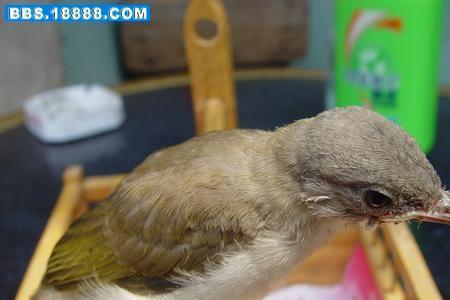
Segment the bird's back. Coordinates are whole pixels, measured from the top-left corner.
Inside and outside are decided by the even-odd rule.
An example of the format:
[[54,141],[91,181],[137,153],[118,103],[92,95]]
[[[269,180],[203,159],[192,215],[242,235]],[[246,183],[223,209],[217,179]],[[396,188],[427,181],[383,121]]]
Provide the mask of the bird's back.
[[249,130],[234,130],[225,132],[212,133],[188,141],[179,145],[158,151],[150,156],[130,174],[123,181],[110,198],[87,213],[74,223],[56,246],[50,259],[44,281],[44,286],[51,286],[61,290],[78,290],[82,281],[94,281],[117,284],[133,291],[164,291],[175,286],[167,279],[179,272],[203,272],[208,264],[219,263],[223,253],[231,251],[249,242],[256,236],[261,219],[249,198],[239,193],[239,184],[245,184],[247,188],[253,184],[249,162],[252,157],[258,157],[267,138],[268,132]]

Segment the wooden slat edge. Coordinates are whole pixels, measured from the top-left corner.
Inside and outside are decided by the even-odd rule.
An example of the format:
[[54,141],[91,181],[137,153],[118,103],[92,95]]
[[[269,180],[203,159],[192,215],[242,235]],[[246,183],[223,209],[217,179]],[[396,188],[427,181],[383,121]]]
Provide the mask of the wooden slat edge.
[[409,299],[426,300],[441,300],[442,298],[430,272],[418,245],[407,224],[403,223],[398,225],[390,224],[386,224],[381,227],[385,238],[386,243],[391,251],[396,268],[400,273],[405,289]]
[[384,300],[405,300],[406,296],[397,277],[396,271],[392,263],[389,258],[388,251],[385,244],[377,234],[375,229],[368,230],[362,229],[360,231],[360,238],[368,260],[369,265],[380,292]]
[[92,203],[104,200],[109,196],[123,179],[126,174],[114,174],[116,175],[98,176],[91,176],[86,178],[83,182],[82,188],[83,192],[83,200],[89,203]]
[[[253,69],[242,69],[234,71],[236,80],[257,80],[264,79],[268,80],[272,79],[286,79],[309,80],[322,80],[326,79],[327,73],[322,70],[314,70],[291,68],[257,68]],[[127,95],[153,91],[159,89],[187,86],[189,85],[189,76],[183,73],[173,75],[156,77],[151,77],[127,81],[119,84],[113,87],[114,90],[123,95]]]
[[440,95],[445,97],[449,97],[450,99],[450,86],[448,85],[442,85],[439,90],[440,91]]
[[56,244],[63,235],[72,222],[74,211],[81,197],[82,187],[83,171],[80,166],[71,166],[64,172],[63,179],[63,187],[59,197],[46,225],[26,271],[15,298],[15,300],[29,300],[39,287],[46,270],[48,260]]
[[23,116],[22,112],[15,112],[11,113],[8,113],[10,114],[0,116],[0,134],[7,131],[17,127],[23,123]]

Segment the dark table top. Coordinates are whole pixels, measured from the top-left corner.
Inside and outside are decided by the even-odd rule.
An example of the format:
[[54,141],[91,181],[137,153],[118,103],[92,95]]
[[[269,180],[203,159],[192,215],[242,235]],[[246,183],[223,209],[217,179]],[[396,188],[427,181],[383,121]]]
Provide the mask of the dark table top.
[[[127,120],[123,127],[113,132],[63,145],[48,145],[38,142],[21,126],[0,135],[0,189],[1,193],[0,208],[0,299],[12,299],[61,188],[61,175],[64,169],[71,164],[82,164],[87,175],[97,175],[128,172],[149,154],[160,148],[180,143],[194,136],[194,126],[188,86],[177,86],[150,92],[125,96]],[[324,84],[321,80],[284,79],[274,80],[248,80],[237,82],[237,92],[240,128],[250,128],[271,129],[298,119],[315,115],[323,110]],[[438,285],[445,298],[450,300],[450,266],[448,262],[450,255],[450,229],[444,226],[425,223],[419,227],[421,248]],[[450,122],[450,99],[441,98],[440,104],[438,138],[434,149],[428,156],[446,185],[450,186],[450,128]]]

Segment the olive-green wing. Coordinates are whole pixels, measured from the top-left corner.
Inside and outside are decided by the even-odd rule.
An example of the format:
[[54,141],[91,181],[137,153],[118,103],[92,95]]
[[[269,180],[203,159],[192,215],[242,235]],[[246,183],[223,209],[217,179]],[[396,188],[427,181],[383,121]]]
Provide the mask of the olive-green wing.
[[108,281],[112,281],[118,278],[131,275],[132,273],[126,266],[118,264],[114,257],[112,249],[107,245],[103,231],[105,216],[110,203],[105,203],[93,209],[74,222],[54,249],[49,261],[43,283],[47,285],[52,285],[60,289],[70,289],[77,288],[78,284],[83,280],[93,279],[97,276],[103,280]]
[[48,265],[44,283],[64,290],[78,288],[80,283],[86,280],[92,280],[109,283],[115,283],[133,291],[152,290],[159,291],[172,286],[169,279],[180,271],[192,271],[203,272],[207,263],[219,263],[223,253],[245,246],[255,237],[257,231],[248,224],[256,224],[256,215],[248,214],[242,221],[239,216],[221,211],[221,208],[215,209],[208,207],[195,213],[188,207],[181,206],[177,209],[165,210],[161,205],[138,205],[132,201],[126,205],[117,199],[117,192],[112,199],[90,211],[73,224],[55,248]]

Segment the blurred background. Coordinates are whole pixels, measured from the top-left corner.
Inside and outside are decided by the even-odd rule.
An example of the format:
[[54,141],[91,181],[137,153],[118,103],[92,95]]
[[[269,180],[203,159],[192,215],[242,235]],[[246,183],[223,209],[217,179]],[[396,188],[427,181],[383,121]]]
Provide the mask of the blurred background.
[[[0,242],[1,248],[0,299],[8,299],[13,297],[61,187],[61,174],[66,167],[75,163],[83,165],[87,174],[92,175],[128,172],[154,150],[179,143],[195,135],[182,29],[187,0],[139,1],[152,4],[152,21],[148,23],[14,23],[0,22],[0,171],[0,214]],[[450,0],[409,1],[303,0],[224,0],[230,22],[234,62],[238,71],[236,92],[240,127],[271,129],[337,105],[357,104],[370,106],[403,126],[417,138],[446,185],[450,185],[450,27]],[[123,97],[126,121],[118,130],[62,144],[46,144],[31,136],[23,124],[22,105],[33,95],[52,89],[86,83],[106,85]],[[450,229],[437,225],[423,224],[415,234],[444,299],[450,299],[450,271],[448,260],[450,253]],[[376,56],[374,78],[368,75],[367,66],[356,61],[362,57],[370,61],[372,54]],[[384,74],[392,81],[382,84]],[[387,29],[394,33],[369,32]],[[356,73],[349,73],[346,66],[351,66]],[[59,1],[40,1],[40,3],[59,3]],[[120,3],[128,1],[101,1],[111,3]],[[409,8],[411,13],[402,15]],[[414,22],[414,30],[408,26]]]
[[[152,74],[183,70],[186,66],[183,46],[181,25],[187,1],[149,1],[153,6],[154,21],[148,25],[136,24],[1,24],[0,33],[0,65],[1,73],[0,87],[3,96],[0,103],[0,116],[20,110],[22,104],[27,98],[36,93],[61,86],[82,83],[99,83],[111,85]],[[261,8],[243,1],[232,0],[226,1],[233,30],[232,34],[236,61],[239,66],[287,64],[292,67],[327,72],[331,67],[333,26],[335,18],[333,0],[310,1],[287,1],[283,4],[276,4],[263,0],[259,6],[265,7],[261,16]],[[444,1],[443,19],[441,47],[437,50],[439,57],[439,84],[450,85],[450,18],[449,1]],[[248,48],[255,40],[258,44],[253,48]],[[419,44],[423,41],[417,40],[413,42]],[[40,1],[45,4],[53,1]]]

